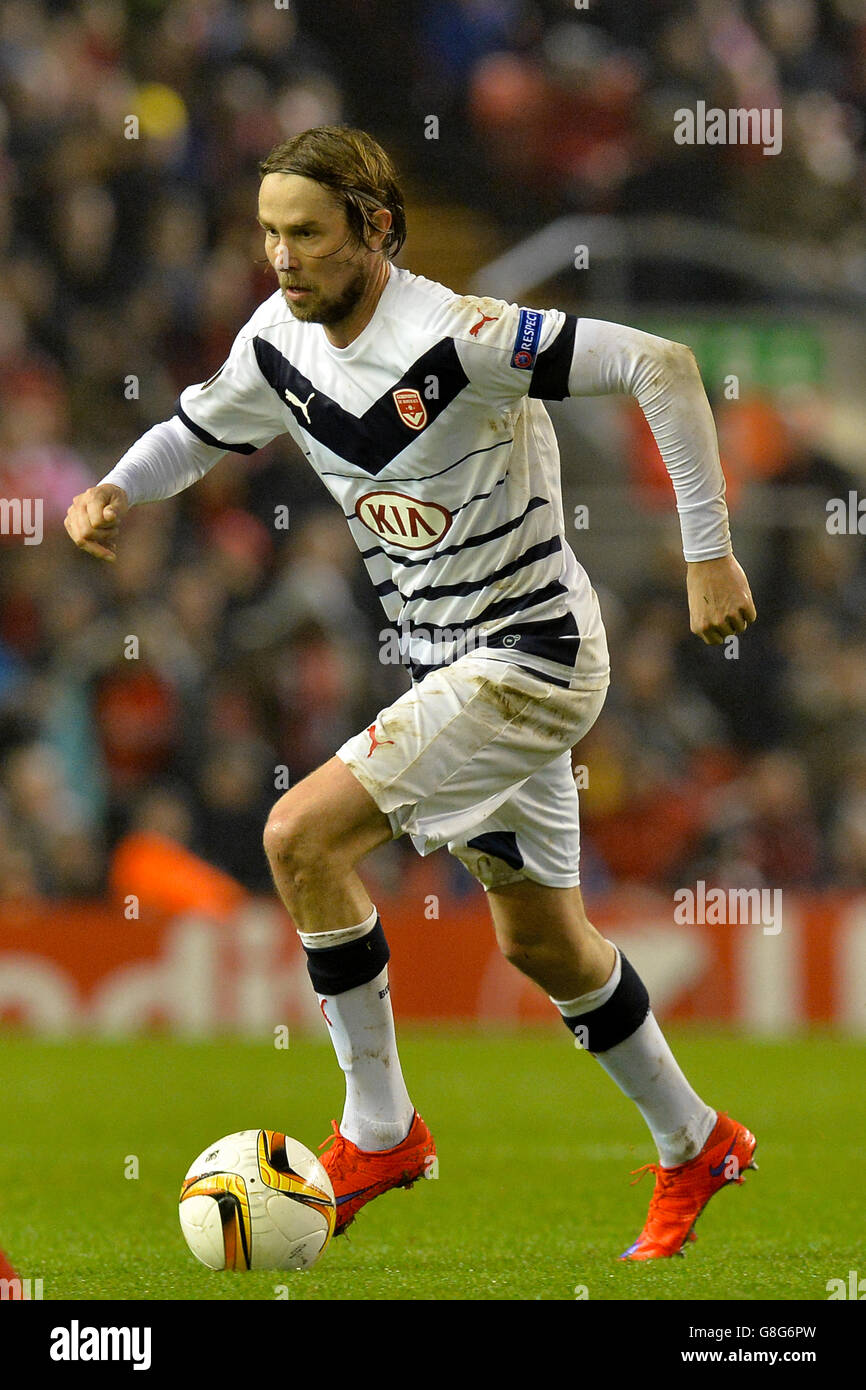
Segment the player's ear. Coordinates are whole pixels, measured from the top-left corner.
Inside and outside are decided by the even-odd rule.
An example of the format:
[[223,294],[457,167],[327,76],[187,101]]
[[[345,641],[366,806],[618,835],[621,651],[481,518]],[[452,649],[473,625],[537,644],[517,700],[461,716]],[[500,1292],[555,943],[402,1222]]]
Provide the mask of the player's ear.
[[370,221],[376,231],[371,231],[368,236],[368,244],[373,251],[381,251],[386,237],[392,226],[393,218],[389,209],[382,208],[370,215]]

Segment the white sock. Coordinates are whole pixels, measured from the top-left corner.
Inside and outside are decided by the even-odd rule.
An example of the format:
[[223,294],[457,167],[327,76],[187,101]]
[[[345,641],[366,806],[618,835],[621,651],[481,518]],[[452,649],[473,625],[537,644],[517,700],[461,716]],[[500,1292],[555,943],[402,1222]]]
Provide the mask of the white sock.
[[325,932],[305,933],[300,931],[296,932],[305,949],[322,949],[347,944],[368,934],[375,926],[378,916],[377,908],[373,907],[370,916],[363,922],[357,925]]
[[634,1101],[651,1131],[662,1167],[675,1167],[696,1157],[708,1139],[717,1121],[717,1112],[705,1104],[689,1084],[676,1061],[651,1010],[643,1023],[629,1038],[595,1057],[627,1097]]
[[[625,1095],[634,1101],[648,1126],[658,1150],[660,1164],[664,1167],[675,1167],[695,1157],[704,1146],[717,1121],[717,1112],[705,1104],[689,1084],[676,1061],[651,1010],[643,1023],[630,1037],[603,1052],[594,1054],[596,1059]],[[571,1018],[590,1012],[604,1004],[613,995],[621,976],[621,958],[617,949],[616,963],[609,979],[603,986],[571,1001],[553,1001],[564,1017]]]
[[[340,1133],[362,1149],[370,1151],[388,1149],[405,1139],[411,1126],[414,1110],[406,1088],[399,1062],[386,966],[377,977],[366,984],[335,995],[317,995],[346,1084],[346,1100],[340,1124]],[[326,933],[299,933],[305,948],[313,950],[346,943],[366,935],[376,925],[377,913],[375,907],[369,920],[359,926]]]

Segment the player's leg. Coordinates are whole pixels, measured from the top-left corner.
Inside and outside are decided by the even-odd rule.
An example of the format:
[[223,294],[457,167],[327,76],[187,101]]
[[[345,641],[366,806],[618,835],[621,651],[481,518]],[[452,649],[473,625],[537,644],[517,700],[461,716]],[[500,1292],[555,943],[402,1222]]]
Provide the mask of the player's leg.
[[524,879],[488,892],[488,900],[498,942],[506,958],[547,991],[569,1028],[629,1098],[636,1103],[653,1135],[662,1165],[674,1166],[691,1160],[702,1149],[716,1122],[716,1112],[703,1102],[684,1077],[652,1014],[647,989],[623,954],[600,935],[587,919],[579,887],[555,888]]
[[273,807],[265,829],[265,847],[277,890],[296,923],[307,958],[308,971],[346,1083],[346,1098],[340,1125],[333,1124],[332,1146],[323,1157],[337,1200],[336,1234],[343,1233],[366,1202],[396,1186],[407,1186],[426,1173],[436,1151],[431,1134],[409,1098],[398,1055],[388,975],[389,950],[382,925],[355,867],[366,854],[393,837],[393,826],[345,763],[336,756],[284,795]]
[[550,888],[524,878],[488,891],[488,902],[499,947],[508,960],[542,987],[552,998],[571,999],[603,987],[610,977],[616,961],[616,948],[599,933],[587,919],[579,886]]
[[638,1108],[653,1135],[659,1154],[654,1192],[645,1229],[623,1257],[643,1261],[681,1252],[706,1201],[727,1182],[742,1182],[742,1171],[753,1164],[755,1138],[746,1128],[707,1106],[683,1075],[651,1010],[647,989],[625,955],[601,936],[587,919],[577,880],[579,837],[577,797],[568,758],[559,758],[534,775],[469,839],[449,846],[485,887],[499,945],[508,959],[549,993],[569,1030]]
[[394,837],[391,825],[372,798],[339,758],[334,757],[284,794],[271,809],[264,833],[264,844],[275,885],[298,930],[307,934],[351,928],[369,916],[373,906],[355,867],[366,854]]
[[308,970],[346,1082],[346,1100],[339,1131],[345,1138],[365,1150],[384,1150],[404,1141],[413,1123],[414,1109],[408,1095],[398,1057],[388,977],[389,950],[381,922],[355,867],[363,856],[392,837],[391,824],[343,762],[334,757],[286,793],[272,808],[264,833],[265,848],[277,890],[296,925],[307,956]]
[[[265,841],[275,880],[287,907],[300,921],[310,971],[347,1077],[347,1110],[340,1128],[361,1136],[350,1143],[340,1131],[325,1160],[339,1199],[338,1228],[342,1230],[360,1206],[392,1185],[405,1185],[423,1172],[435,1153],[431,1136],[405,1094],[392,1036],[385,1038],[383,1018],[390,1018],[384,935],[366,896],[354,870],[361,856],[393,835],[408,832],[421,853],[427,853],[481,821],[510,795],[513,788],[565,747],[594,719],[603,700],[603,691],[584,697],[552,686],[504,662],[472,656],[431,674],[380,714],[374,724],[342,745],[336,758],[279,801],[269,820]],[[356,1072],[362,1075],[360,1090],[353,1091]],[[367,794],[360,797],[353,781]]]

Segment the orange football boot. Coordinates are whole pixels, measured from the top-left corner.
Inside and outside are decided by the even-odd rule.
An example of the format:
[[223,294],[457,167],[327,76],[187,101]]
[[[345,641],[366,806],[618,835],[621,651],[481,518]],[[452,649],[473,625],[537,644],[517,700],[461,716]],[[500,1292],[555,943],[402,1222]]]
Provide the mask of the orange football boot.
[[331,1180],[334,1189],[337,1213],[334,1235],[343,1234],[363,1206],[374,1198],[393,1188],[410,1187],[420,1178],[434,1176],[436,1171],[436,1145],[427,1126],[418,1113],[414,1112],[412,1124],[406,1138],[399,1145],[375,1152],[362,1150],[342,1135],[336,1121],[332,1121],[332,1135],[320,1146],[333,1145],[321,1160]]
[[694,1159],[670,1169],[652,1163],[634,1171],[641,1176],[648,1170],[657,1176],[645,1226],[638,1238],[622,1255],[620,1259],[640,1261],[680,1255],[687,1241],[695,1240],[694,1225],[710,1198],[728,1183],[742,1184],[744,1170],[757,1167],[753,1158],[757,1142],[749,1130],[720,1112],[715,1126],[702,1150]]

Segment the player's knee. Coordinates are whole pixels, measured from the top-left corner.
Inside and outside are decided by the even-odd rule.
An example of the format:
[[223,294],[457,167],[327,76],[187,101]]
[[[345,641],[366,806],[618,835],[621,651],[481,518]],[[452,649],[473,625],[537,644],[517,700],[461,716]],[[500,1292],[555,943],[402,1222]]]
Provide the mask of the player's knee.
[[538,944],[532,941],[527,942],[518,937],[512,936],[504,937],[500,936],[498,942],[500,950],[507,961],[525,974],[532,974],[532,965],[538,955]]
[[300,883],[307,881],[315,872],[321,872],[323,862],[332,858],[335,849],[322,818],[312,808],[287,805],[284,798],[271,812],[264,828],[263,841],[266,855],[271,866],[279,869],[283,877],[288,877]]
[[585,917],[575,917],[566,924],[551,920],[543,931],[536,929],[527,929],[516,923],[496,932],[500,950],[507,960],[525,973],[532,974],[535,965],[555,959],[568,960],[579,966],[583,959],[592,957],[593,938],[598,939],[598,934]]
[[550,935],[542,936],[523,933],[518,930],[497,933],[499,948],[503,955],[511,964],[525,970],[532,961],[549,953],[554,943]]

